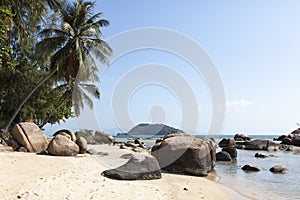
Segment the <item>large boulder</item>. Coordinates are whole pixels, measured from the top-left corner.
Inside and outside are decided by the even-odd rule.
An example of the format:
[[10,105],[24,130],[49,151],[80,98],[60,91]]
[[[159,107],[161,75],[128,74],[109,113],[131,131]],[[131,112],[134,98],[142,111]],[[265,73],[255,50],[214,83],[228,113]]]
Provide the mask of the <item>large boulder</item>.
[[236,144],[234,139],[232,138],[223,138],[219,143],[218,145],[221,147],[235,146]]
[[24,122],[15,125],[11,133],[12,136],[14,140],[18,142],[21,146],[25,147],[30,152],[41,152],[46,150],[49,143],[48,142],[47,138],[42,132],[40,128],[35,124],[31,122]]
[[85,138],[81,137],[80,137],[76,139],[76,143],[79,147],[80,151],[78,152],[81,154],[85,154],[87,150],[87,142]]
[[74,143],[76,140],[76,135],[71,130],[65,129],[61,129],[63,130],[60,130],[54,133],[53,135],[54,137],[60,134],[60,135],[64,135],[67,136],[67,134]]
[[115,140],[112,136],[107,134],[100,131],[96,131],[94,135],[94,139],[97,144],[110,144],[114,142]]
[[70,138],[60,134],[58,134],[53,138],[48,147],[48,151],[51,155],[60,156],[76,156],[79,152],[80,151],[79,146],[70,139]]
[[228,147],[225,147],[221,150],[224,151],[230,154],[230,156],[232,159],[236,159],[237,157],[237,148],[235,147],[230,147],[232,146]]
[[209,172],[213,170],[216,162],[216,145],[211,139],[207,139],[194,137],[190,135],[184,134],[172,134],[171,136],[169,135],[165,136],[162,141],[157,143],[153,146],[151,150],[151,154],[157,159],[159,163],[161,168],[169,172],[178,173],[185,173],[193,175],[202,176],[206,176]]
[[153,156],[145,154],[136,154],[131,156],[128,162],[121,166],[115,169],[106,170],[101,174],[109,178],[121,180],[143,180],[160,179],[161,177],[161,172],[160,167],[158,162]]
[[216,156],[216,160],[219,161],[232,161],[232,159],[229,153],[225,151],[221,151],[217,153]]

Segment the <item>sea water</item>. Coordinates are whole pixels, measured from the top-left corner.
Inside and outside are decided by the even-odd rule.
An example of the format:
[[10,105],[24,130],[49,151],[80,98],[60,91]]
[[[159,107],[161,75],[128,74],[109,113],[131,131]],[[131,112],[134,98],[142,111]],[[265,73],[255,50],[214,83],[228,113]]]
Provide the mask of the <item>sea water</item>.
[[[214,180],[252,199],[281,200],[300,199],[300,155],[292,152],[278,151],[270,152],[266,151],[238,150],[238,156],[236,162],[217,162],[213,174],[215,174]],[[288,168],[288,173],[284,174],[274,174],[268,170],[275,165],[282,165]],[[258,167],[262,170],[258,172],[245,172],[240,167],[246,164],[251,164]],[[195,136],[214,138],[217,144],[222,138],[232,138],[233,135],[197,135]],[[272,139],[279,136],[277,135],[249,135],[253,139]],[[155,144],[157,137],[153,138],[148,138],[146,139],[141,137],[141,141],[145,143],[149,147]],[[254,156],[257,152],[272,156],[265,158],[257,158]],[[132,138],[117,138],[118,141],[123,141],[132,140]],[[218,148],[217,151],[222,150]]]

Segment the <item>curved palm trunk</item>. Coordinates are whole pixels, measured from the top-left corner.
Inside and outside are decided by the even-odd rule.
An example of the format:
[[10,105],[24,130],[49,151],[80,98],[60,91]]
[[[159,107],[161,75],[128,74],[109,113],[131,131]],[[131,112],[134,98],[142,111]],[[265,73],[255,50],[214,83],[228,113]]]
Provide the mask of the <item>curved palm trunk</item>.
[[59,70],[55,69],[38,83],[33,89],[24,99],[19,105],[15,112],[14,113],[8,121],[2,128],[0,132],[0,137],[2,134],[2,137],[6,137],[6,134],[8,129],[15,118],[20,111],[21,109],[27,101],[38,88],[39,88],[49,79]]

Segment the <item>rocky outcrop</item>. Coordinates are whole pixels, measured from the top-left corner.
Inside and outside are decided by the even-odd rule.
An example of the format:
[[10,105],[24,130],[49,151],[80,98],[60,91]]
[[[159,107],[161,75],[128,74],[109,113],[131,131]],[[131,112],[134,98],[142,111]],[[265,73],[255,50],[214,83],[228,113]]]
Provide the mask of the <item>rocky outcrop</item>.
[[229,153],[225,151],[221,151],[217,153],[216,156],[216,160],[219,161],[232,161],[232,159]]
[[14,140],[22,146],[26,148],[29,152],[41,152],[47,149],[48,143],[47,137],[43,134],[41,130],[36,124],[29,122],[24,122],[15,125],[11,133],[12,136]]
[[85,154],[87,150],[87,142],[85,138],[81,137],[80,137],[76,139],[76,143],[79,147],[80,150],[79,151],[80,154]]
[[219,144],[219,147],[223,147],[234,146],[236,145],[235,140],[232,138],[224,138],[219,142],[218,146]]
[[270,171],[274,173],[287,173],[288,171],[288,169],[287,168],[283,166],[277,166],[279,165],[275,166],[274,165],[271,169],[270,167]]
[[100,131],[96,131],[94,135],[94,139],[96,144],[110,144],[114,142],[115,140],[112,136],[107,134]]
[[250,141],[251,139],[248,135],[244,134],[235,134],[234,139],[236,141]]
[[79,148],[77,144],[73,142],[70,138],[64,135],[60,134],[59,134],[55,136],[50,143],[47,150],[48,150],[49,154],[57,156],[76,156],[79,152],[80,149]]
[[280,136],[282,140],[281,144],[290,145],[299,146],[300,148],[300,128],[296,130],[295,130],[288,135],[283,138],[284,134],[283,136]]
[[206,176],[209,172],[213,170],[216,162],[216,146],[214,142],[210,139],[198,138],[185,134],[172,134],[164,137],[162,141],[157,143],[153,146],[151,150],[151,154],[157,159],[159,163],[161,168],[169,172],[177,173],[185,173],[193,175],[202,176]]
[[247,142],[244,142],[238,145],[237,148],[241,148],[241,147],[245,150],[276,150],[278,149],[278,145],[270,140],[266,140],[259,139],[251,141]]
[[258,167],[253,165],[247,164],[243,166],[242,167],[241,169],[245,171],[258,171],[262,170]]
[[136,154],[131,156],[128,162],[121,166],[115,169],[106,170],[101,174],[109,178],[121,180],[143,180],[160,179],[161,177],[161,171],[158,162],[153,156],[145,154]]

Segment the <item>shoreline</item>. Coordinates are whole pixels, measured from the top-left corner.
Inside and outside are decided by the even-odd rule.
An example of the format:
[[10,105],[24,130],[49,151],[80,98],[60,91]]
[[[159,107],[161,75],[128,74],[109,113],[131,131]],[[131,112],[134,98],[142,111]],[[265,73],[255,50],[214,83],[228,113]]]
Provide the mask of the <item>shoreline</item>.
[[182,175],[162,173],[162,178],[157,180],[137,181],[126,181],[114,180],[101,176],[101,172],[109,168],[115,167],[121,163],[128,161],[118,157],[120,155],[133,152],[126,150],[120,150],[119,148],[107,145],[94,145],[90,146],[103,153],[108,152],[109,156],[104,156],[80,155],[76,157],[59,157],[40,155],[33,153],[26,153],[14,152],[0,153],[0,159],[1,165],[0,176],[1,180],[0,187],[0,199],[73,199],[135,199],[145,198],[150,199],[205,199],[233,199],[233,197],[240,199],[237,193],[231,193],[221,184],[203,177],[199,177]]

